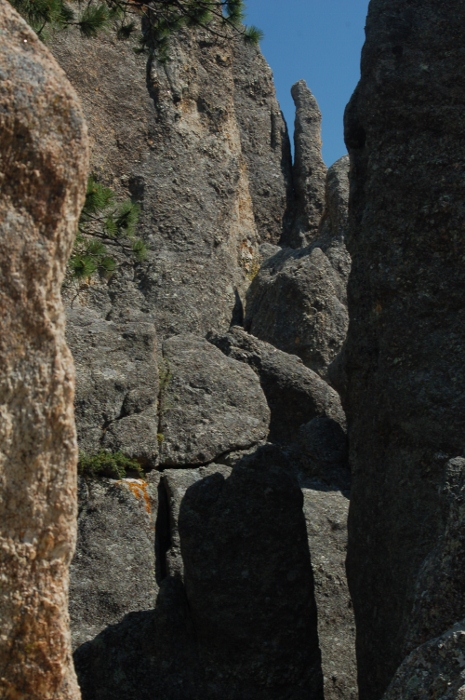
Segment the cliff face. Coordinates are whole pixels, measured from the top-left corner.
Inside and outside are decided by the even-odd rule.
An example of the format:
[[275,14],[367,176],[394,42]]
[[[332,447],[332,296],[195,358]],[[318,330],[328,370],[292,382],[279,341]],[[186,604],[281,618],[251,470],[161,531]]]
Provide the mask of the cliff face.
[[64,338],[64,315],[60,290],[84,195],[88,161],[87,132],[77,96],[49,52],[8,3],[0,1],[0,311],[2,322],[0,345],[0,599],[0,694],[1,698],[78,700],[80,696],[72,663],[68,611],[68,569],[75,543],[77,445],[73,415],[74,374],[72,359]]
[[[370,5],[360,82],[346,111],[345,128],[351,159],[350,233],[347,242],[353,265],[349,285],[350,322],[345,363],[348,378],[347,405],[353,484],[349,521],[348,575],[356,616],[360,692],[362,700],[379,699],[407,651],[431,637],[441,635],[464,615],[461,607],[450,603],[462,581],[457,559],[453,564],[445,553],[457,534],[458,505],[453,508],[454,488],[444,489],[457,458],[463,455],[465,376],[463,372],[464,336],[463,199],[463,105],[465,98],[462,45],[465,10],[463,2],[452,2],[445,6],[432,1],[373,0]],[[424,558],[433,555],[438,536],[445,534],[444,546],[436,550],[437,567],[425,566],[417,583]],[[438,581],[430,573],[436,568],[441,582],[441,597],[428,589]],[[444,576],[446,569],[456,572],[452,578]],[[427,601],[435,603],[427,612]]]

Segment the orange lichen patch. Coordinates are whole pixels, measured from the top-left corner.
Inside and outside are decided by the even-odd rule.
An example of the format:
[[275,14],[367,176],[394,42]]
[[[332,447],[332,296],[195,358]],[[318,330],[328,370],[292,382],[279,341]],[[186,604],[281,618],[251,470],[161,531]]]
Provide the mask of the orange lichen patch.
[[146,512],[150,515],[152,510],[151,505],[151,501],[148,492],[147,486],[147,482],[140,480],[122,480],[117,483],[124,483],[138,500],[143,500],[145,507]]

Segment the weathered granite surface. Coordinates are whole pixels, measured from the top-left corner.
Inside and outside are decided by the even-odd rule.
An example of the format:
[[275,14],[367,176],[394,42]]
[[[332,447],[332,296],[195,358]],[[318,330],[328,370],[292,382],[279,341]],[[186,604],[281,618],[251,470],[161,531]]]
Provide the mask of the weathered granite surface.
[[159,588],[156,584],[155,557],[155,526],[158,510],[158,472],[152,472],[149,483],[140,479],[79,479],[79,498],[78,531],[76,551],[70,569],[70,611],[73,649],[93,638],[109,625],[120,622],[128,612],[153,609]]
[[269,441],[291,442],[297,439],[300,427],[317,416],[327,416],[345,426],[345,418],[337,393],[330,387],[316,373],[304,366],[300,358],[280,351],[268,343],[258,340],[238,326],[233,326],[226,335],[212,335],[208,338],[229,357],[248,364],[257,374],[271,412]]
[[465,625],[463,620],[442,635],[429,641],[415,649],[402,663],[383,697],[383,700],[429,700],[434,697],[443,700],[462,700],[465,696]]
[[317,488],[313,485],[307,488],[305,478],[302,483],[304,500],[303,508],[306,520],[315,586],[315,597],[318,613],[318,633],[321,652],[324,681],[324,700],[354,700],[358,697],[357,688],[355,649],[355,624],[345,571],[345,561],[347,549],[347,515],[349,504],[348,497],[337,490]]
[[424,559],[433,551],[444,528],[440,490],[449,461],[464,454],[465,416],[465,374],[462,367],[465,350],[465,240],[462,233],[465,184],[462,172],[465,89],[462,52],[465,4],[458,0],[442,5],[432,0],[371,0],[368,14],[361,80],[346,111],[345,129],[351,160],[350,232],[347,240],[353,266],[348,288],[350,321],[345,361],[348,384],[346,398],[353,483],[349,519],[348,576],[357,625],[357,651],[361,700],[379,700],[403,659],[410,614],[415,602],[417,578]]
[[190,334],[171,337],[162,344],[163,358],[159,414],[160,464],[164,466],[182,466],[206,464],[224,453],[247,448],[265,439],[269,430],[270,412],[258,378],[248,366],[227,357],[218,349],[204,339]]
[[88,159],[86,127],[77,96],[50,53],[7,1],[0,0],[0,313],[2,320],[0,347],[0,697],[21,700],[76,700],[80,697],[72,664],[68,610],[68,569],[75,543],[77,445],[73,415],[74,374],[72,359],[64,338],[64,316],[60,290],[84,197]]
[[157,465],[158,445],[157,439],[158,425],[157,405],[159,389],[156,338],[154,325],[143,320],[129,320],[107,321],[93,310],[81,307],[77,309],[69,308],[67,314],[67,337],[76,365],[76,384],[75,411],[80,449],[91,456],[103,448],[112,451],[123,451],[127,456],[136,458],[147,467]]
[[316,237],[325,204],[325,181],[327,169],[321,154],[321,112],[314,96],[303,79],[292,86],[291,92],[296,108],[294,139],[295,153],[293,168],[293,180],[295,195],[295,204],[293,225],[290,233],[284,232],[282,242],[294,248],[302,248],[311,243]]
[[348,191],[348,158],[337,161],[329,170],[326,183],[326,204],[317,239],[305,248],[297,250],[287,247],[279,251],[268,249],[271,255],[263,262],[248,291],[244,326],[248,332],[288,353],[298,355],[308,367],[326,378],[328,365],[337,357],[346,336],[348,323],[347,302],[347,281],[350,268],[350,259],[345,246],[344,238],[346,230]]
[[165,499],[160,498],[157,530],[165,520],[165,533],[158,542],[157,556],[165,556],[165,566],[158,569],[160,589],[154,611],[133,613],[76,650],[75,661],[84,700],[145,700],[154,696],[169,700],[219,699],[296,700],[322,697],[322,682],[312,575],[301,491],[282,452],[269,445],[239,462],[234,469],[216,465],[193,470],[165,470],[160,488],[165,490]]

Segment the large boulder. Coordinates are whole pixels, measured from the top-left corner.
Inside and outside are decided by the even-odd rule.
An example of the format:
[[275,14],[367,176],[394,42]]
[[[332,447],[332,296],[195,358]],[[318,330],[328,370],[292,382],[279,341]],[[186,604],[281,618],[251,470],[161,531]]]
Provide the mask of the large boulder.
[[[344,363],[348,380],[346,397],[353,482],[349,518],[348,577],[357,623],[357,649],[361,700],[379,700],[404,657],[409,620],[417,593],[416,584],[421,566],[444,531],[442,486],[449,461],[463,455],[465,426],[465,284],[463,220],[465,181],[462,175],[465,90],[462,47],[465,23],[465,4],[460,0],[440,4],[433,0],[371,0],[366,28],[367,38],[363,51],[361,80],[347,109],[344,129],[351,159],[350,231],[347,240],[353,266],[348,286],[350,322]],[[435,596],[437,604],[448,606],[447,597]]]
[[348,179],[348,158],[343,158],[328,170],[326,190],[326,207],[320,226],[318,237],[308,246],[302,249],[285,248],[273,254],[262,264],[247,293],[245,328],[252,334],[286,352],[298,355],[307,366],[326,378],[328,365],[334,360],[340,351],[347,333],[348,321],[346,288],[350,262],[344,241],[347,217]]
[[70,567],[70,612],[73,649],[90,640],[109,625],[118,623],[130,612],[154,608],[157,593],[155,559],[155,526],[158,510],[158,473],[154,471],[150,484],[140,479],[89,479],[81,477],[79,481],[79,508],[76,552]]
[[132,320],[107,321],[94,311],[83,308],[70,308],[67,315],[67,338],[76,366],[76,387],[75,408],[79,445],[82,451],[90,455],[97,453],[102,447],[109,451],[120,451],[148,466],[156,466],[158,453],[157,433],[158,429],[157,403],[158,399],[158,373],[155,330],[153,324],[136,319]]
[[76,470],[77,450],[73,413],[74,373],[72,359],[64,338],[64,317],[60,290],[84,198],[88,159],[86,127],[76,94],[48,50],[6,1],[0,0],[0,312],[3,324],[0,339],[0,620],[0,697],[45,700],[78,700],[79,693],[72,664],[67,602],[68,590],[68,567],[74,550],[76,527]]
[[265,439],[269,429],[270,412],[257,376],[249,367],[235,360],[225,357],[221,351],[202,338],[189,334],[170,338],[163,343],[163,357],[160,376],[160,421],[159,425],[160,463],[164,466],[204,465],[224,453],[247,448]]
[[427,642],[415,649],[401,664],[386,692],[383,696],[383,700],[429,700],[434,697],[443,700],[462,700],[465,696],[465,621],[462,620],[442,635]]
[[319,416],[323,416],[333,419],[341,425],[345,425],[345,418],[337,393],[322,379],[314,372],[306,367],[296,355],[290,355],[277,349],[271,345],[252,336],[238,326],[233,326],[226,335],[211,335],[208,339],[223,351],[227,356],[241,362],[247,363],[257,374],[271,412],[269,440],[280,442],[292,442],[298,438],[300,426]]

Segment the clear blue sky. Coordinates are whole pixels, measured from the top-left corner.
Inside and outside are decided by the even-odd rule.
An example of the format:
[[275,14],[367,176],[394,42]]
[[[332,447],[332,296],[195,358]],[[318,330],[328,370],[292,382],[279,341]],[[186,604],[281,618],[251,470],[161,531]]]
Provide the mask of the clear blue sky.
[[343,115],[344,109],[359,79],[360,56],[364,38],[364,29],[369,0],[246,0],[246,23],[255,25],[264,31],[265,37],[261,44],[262,51],[273,70],[278,98],[292,138],[295,111],[290,92],[291,85],[303,77],[316,97],[323,115],[322,137],[323,141],[323,157],[328,166],[347,152],[343,142]]

